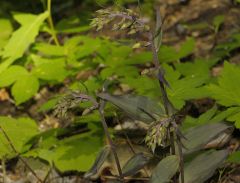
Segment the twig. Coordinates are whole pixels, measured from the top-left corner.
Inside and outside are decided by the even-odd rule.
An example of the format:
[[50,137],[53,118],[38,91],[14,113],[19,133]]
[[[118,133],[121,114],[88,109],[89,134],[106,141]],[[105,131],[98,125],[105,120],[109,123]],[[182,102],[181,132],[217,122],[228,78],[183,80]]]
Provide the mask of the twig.
[[[135,156],[136,154],[136,153],[134,149],[133,145],[130,139],[127,134],[123,128],[123,127],[119,120],[118,119],[117,115],[115,114],[117,121],[117,122],[120,126],[123,131],[123,134],[125,138],[128,145],[129,145],[130,149]],[[146,168],[145,167],[143,168],[145,173],[149,178],[149,175]]]
[[118,171],[120,179],[123,179],[122,171],[119,159],[118,160],[118,155],[117,155],[115,146],[112,140],[109,132],[108,131],[108,127],[105,119],[104,114],[105,101],[101,99],[100,98],[99,112],[101,119],[101,120],[104,130],[106,136],[110,145],[113,155],[115,159],[116,164]]
[[180,171],[181,183],[184,183],[184,162],[183,158],[182,147],[181,143],[180,138],[181,137],[177,136],[176,139],[178,149],[180,161]]
[[48,20],[49,25],[52,33],[52,36],[56,45],[59,46],[60,44],[58,39],[56,33],[53,22],[51,12],[51,0],[47,0],[47,9],[49,13]]
[[43,181],[43,183],[47,183],[46,182],[52,170],[52,167],[50,167],[48,171],[47,172],[47,173],[44,178]]
[[35,177],[39,182],[43,183],[43,182],[37,175],[34,171],[28,164],[20,155],[20,154],[16,149],[11,141],[9,137],[3,128],[0,126],[0,129],[5,137],[9,144],[12,149],[16,154],[22,162],[30,171]]

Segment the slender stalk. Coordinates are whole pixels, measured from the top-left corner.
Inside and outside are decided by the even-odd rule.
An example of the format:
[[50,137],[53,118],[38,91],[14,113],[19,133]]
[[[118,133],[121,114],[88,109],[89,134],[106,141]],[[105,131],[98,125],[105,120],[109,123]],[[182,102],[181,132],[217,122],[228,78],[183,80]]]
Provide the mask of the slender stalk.
[[176,140],[179,154],[180,160],[180,171],[181,183],[184,183],[184,162],[183,158],[182,147],[180,139],[181,138],[177,136]]
[[49,12],[48,21],[52,34],[52,36],[56,45],[59,46],[60,44],[58,39],[56,33],[53,22],[51,11],[51,0],[47,0],[47,11]]
[[22,162],[30,171],[35,177],[39,182],[43,183],[43,182],[34,171],[22,157],[21,157],[19,152],[17,151],[9,137],[3,128],[0,126],[0,129],[8,142],[13,151],[15,152],[18,157],[19,155],[19,158]]
[[106,136],[110,145],[113,155],[115,159],[116,164],[118,171],[120,179],[123,179],[122,171],[121,167],[120,162],[117,155],[115,146],[112,140],[109,132],[108,131],[108,127],[105,119],[104,114],[105,101],[101,99],[100,100],[99,112],[101,119],[101,120],[104,130]]

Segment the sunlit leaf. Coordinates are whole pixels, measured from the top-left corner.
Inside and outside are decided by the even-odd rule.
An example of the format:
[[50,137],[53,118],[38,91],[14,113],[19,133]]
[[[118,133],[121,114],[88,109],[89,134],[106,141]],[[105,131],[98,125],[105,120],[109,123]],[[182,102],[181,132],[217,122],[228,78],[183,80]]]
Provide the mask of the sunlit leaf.
[[15,15],[14,18],[19,21],[22,25],[20,28],[13,33],[9,41],[5,47],[2,53],[2,58],[6,59],[0,66],[0,72],[4,71],[7,67],[13,63],[14,61],[22,56],[27,48],[28,48],[30,44],[34,42],[35,38],[38,34],[40,27],[45,19],[47,18],[49,14],[48,12],[44,12],[44,13],[38,15],[34,15],[26,14]]
[[26,101],[32,97],[36,94],[39,88],[39,82],[37,78],[33,75],[29,74],[25,75],[24,75],[15,82],[11,89],[11,92],[15,100],[17,105],[18,105]]
[[44,80],[49,80],[62,81],[68,75],[68,71],[65,68],[65,62],[64,58],[53,58],[51,59],[43,58],[36,56],[32,56],[33,60],[34,60],[35,66],[32,71],[33,74],[37,77]]
[[7,70],[3,71],[0,75],[0,87],[4,87],[8,86],[12,84],[23,76],[28,74],[28,72],[24,67],[15,65],[10,67]]
[[6,45],[9,37],[10,37],[11,34],[13,30],[10,20],[6,19],[0,19],[0,49]]
[[56,56],[63,56],[65,55],[65,51],[63,46],[51,45],[52,44],[42,43],[38,43],[34,46],[34,50],[36,50],[45,55]]

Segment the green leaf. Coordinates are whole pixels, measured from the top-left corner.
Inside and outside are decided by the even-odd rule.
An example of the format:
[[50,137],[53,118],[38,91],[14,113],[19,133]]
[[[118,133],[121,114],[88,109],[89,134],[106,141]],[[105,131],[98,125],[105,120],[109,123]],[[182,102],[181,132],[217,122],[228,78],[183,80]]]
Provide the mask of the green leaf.
[[240,163],[240,151],[235,151],[237,152],[233,152],[230,156],[229,155],[228,162],[235,163]]
[[102,78],[105,79],[113,75],[116,75],[121,77],[121,76],[125,77],[127,72],[129,78],[130,77],[137,77],[139,76],[138,69],[136,67],[130,66],[126,66],[127,65],[123,66],[113,67],[108,67],[102,70],[101,73],[100,72]]
[[198,75],[206,76],[210,77],[210,68],[219,60],[217,59],[212,59],[208,60],[202,59],[197,59],[192,63],[193,62],[178,63],[173,66],[175,66],[177,71],[181,73],[181,74],[185,76]]
[[182,78],[179,76],[181,76],[179,72],[174,70],[173,69],[173,68],[168,65],[164,64],[163,66],[165,70],[166,75],[165,76],[170,85],[170,88],[167,88],[168,95],[170,100],[177,109],[178,109],[182,108],[185,103],[186,100],[201,98],[205,97],[207,96],[207,92],[205,88],[201,86],[208,80],[208,76],[204,75],[195,75],[187,76]]
[[[8,117],[0,117],[0,127],[2,128],[9,138],[12,144],[19,153],[21,153],[27,150],[31,147],[31,144],[26,144],[33,136],[37,135],[38,131],[38,128],[36,122],[29,118],[20,118],[16,119]],[[5,135],[3,133],[1,129],[0,131],[0,158],[11,158],[18,155],[14,152],[14,151],[10,145],[8,140],[7,140]]]
[[222,121],[230,116],[235,114],[239,112],[240,111],[240,107],[231,107],[223,111],[219,111],[209,122],[209,123],[213,123]]
[[[217,111],[217,106],[212,107],[210,110],[209,110],[206,112],[202,114],[197,118],[193,118],[189,116],[186,117],[183,123],[182,128],[185,129],[196,126],[202,125],[210,122],[210,121],[216,113]],[[216,121],[219,122],[221,121]]]
[[102,146],[102,138],[98,138],[97,136],[87,137],[76,136],[76,137],[69,138],[60,143],[57,149],[55,149],[54,163],[55,165],[61,172],[74,170],[79,171],[85,172],[90,169],[97,155],[97,154]]
[[[234,65],[227,62],[226,63],[225,61],[223,70],[220,77],[218,79],[218,83],[216,84],[211,84],[206,88],[209,92],[211,97],[215,99],[219,104],[229,107],[236,106],[240,106],[240,67]],[[237,128],[240,128],[240,110],[234,113],[233,114],[233,115],[228,117],[227,120],[232,121],[234,121]],[[240,108],[236,108],[233,110],[237,109],[240,109]]]
[[224,23],[225,17],[224,15],[217,15],[219,16],[215,16],[213,20],[214,30],[216,32],[218,32],[221,25]]
[[138,153],[136,154],[128,160],[124,166],[123,165],[122,172],[123,176],[133,176],[135,174],[145,166],[149,161],[150,160],[146,157],[145,157],[143,153]]
[[213,175],[215,171],[224,161],[227,157],[228,155],[228,151],[226,150],[223,150],[219,151],[212,151],[203,153],[200,155],[199,155],[189,163],[185,164],[184,169],[184,173],[185,183],[203,183]]
[[228,121],[236,122],[234,123],[235,125],[235,127],[240,129],[240,111],[238,111],[238,113],[232,115],[227,118]]
[[37,43],[34,47],[33,49],[36,50],[45,55],[56,56],[65,56],[65,51],[63,46],[52,45],[47,43],[43,43],[43,42],[41,43]]
[[210,92],[212,98],[214,98],[220,104],[226,106],[240,106],[240,67],[237,66],[229,63],[225,61],[224,66],[221,75],[218,80],[218,84],[210,84],[208,87],[209,92]]
[[11,34],[13,30],[10,20],[6,19],[0,19],[0,49],[6,45],[9,37],[10,37]]
[[178,170],[179,166],[179,158],[175,155],[170,155],[172,156],[168,156],[159,162],[155,169],[153,171],[150,179],[150,183],[164,183],[171,182],[171,178],[175,175]]
[[158,53],[160,62],[162,63],[175,61],[179,60],[179,58],[176,50],[172,47],[167,46],[163,45],[160,48]]
[[[94,123],[88,123],[88,131],[84,133],[80,133],[76,135],[73,135],[71,130],[75,128],[69,129],[52,129],[48,131],[42,133],[38,135],[37,142],[37,146],[30,151],[24,154],[24,156],[29,157],[33,157],[42,159],[47,161],[55,166],[58,170],[62,172],[71,171],[76,171],[85,172],[89,170],[94,163],[98,153],[103,145],[103,135],[101,129],[98,124]],[[58,137],[62,138],[59,141]]]
[[63,81],[68,74],[68,72],[65,68],[65,62],[64,58],[53,58],[49,59],[43,58],[36,56],[33,55],[32,57],[34,61],[35,65],[35,66],[32,71],[33,74],[37,77],[44,80]]
[[193,52],[195,45],[195,40],[192,38],[188,38],[180,47],[179,51],[177,52],[175,49],[175,48],[168,46],[164,46],[164,45],[160,47],[158,55],[159,55],[159,58],[160,62],[169,62],[178,61],[180,59],[185,57],[189,55]]
[[188,39],[182,44],[178,53],[178,57],[181,58],[185,57],[189,55],[194,51],[195,43],[195,39],[191,37],[190,38],[186,38]]
[[45,112],[50,110],[54,108],[59,100],[57,97],[56,98],[52,98],[50,99],[42,105],[41,106],[38,111],[41,112]]
[[11,92],[15,100],[17,105],[18,105],[26,101],[36,94],[39,88],[39,84],[38,80],[34,75],[28,74],[29,75],[24,75],[15,82],[11,89]]
[[127,57],[126,64],[132,64],[130,65],[137,64],[141,64],[150,63],[152,60],[152,52],[150,52],[144,51],[146,52],[136,53],[135,53],[128,58]]
[[[135,78],[129,77],[125,77],[120,79],[121,83],[126,84],[135,90],[138,95],[142,95],[150,97],[154,99],[159,98],[160,94],[159,89],[159,85],[158,81],[146,76],[142,76]],[[142,84],[143,83],[145,84]]]
[[45,19],[47,18],[49,14],[48,12],[44,12],[44,13],[37,15],[31,15],[27,14],[23,15],[23,14],[19,15],[15,15],[14,18],[19,21],[22,25],[20,28],[13,33],[9,41],[5,47],[2,53],[2,57],[7,60],[4,61],[0,66],[0,73],[3,71],[17,59],[21,57],[29,46],[30,44],[34,42],[35,38],[38,34],[40,27]]
[[65,19],[60,20],[56,25],[55,28],[57,32],[62,33],[79,33],[84,31],[88,31],[90,28],[90,26],[88,25],[81,25],[81,22],[79,17],[73,16],[72,17]]
[[0,74],[0,87],[4,87],[8,86],[12,84],[20,78],[23,77],[23,76],[28,74],[28,72],[24,67],[15,65],[10,67],[9,68],[1,73]]

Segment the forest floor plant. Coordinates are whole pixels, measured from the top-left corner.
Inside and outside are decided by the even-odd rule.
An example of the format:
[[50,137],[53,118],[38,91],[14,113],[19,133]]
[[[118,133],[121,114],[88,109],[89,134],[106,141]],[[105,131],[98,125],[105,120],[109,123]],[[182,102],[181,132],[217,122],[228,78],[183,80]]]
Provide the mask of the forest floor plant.
[[[113,30],[127,30],[128,34],[132,34],[139,33],[148,35],[148,40],[146,46],[151,50],[153,57],[153,64],[155,68],[156,77],[159,82],[160,91],[162,95],[162,101],[164,108],[164,115],[160,118],[151,112],[149,112],[139,106],[136,106],[136,110],[139,110],[152,119],[153,122],[150,125],[145,141],[146,143],[152,151],[154,153],[156,147],[160,146],[164,147],[170,144],[171,149],[169,153],[174,156],[178,151],[179,165],[179,170],[181,179],[181,183],[184,183],[184,176],[182,148],[182,144],[180,140],[183,136],[178,126],[180,123],[177,116],[177,111],[173,106],[168,98],[168,95],[166,91],[166,87],[171,87],[165,78],[163,69],[160,64],[158,56],[158,51],[161,45],[162,31],[163,22],[162,22],[159,10],[156,11],[156,26],[152,28],[142,19],[139,15],[128,9],[124,9],[123,11],[117,11],[113,9],[105,9],[103,10],[97,10],[97,18],[94,18],[91,25],[99,30],[100,30],[107,24],[114,21]],[[61,100],[57,107],[56,112],[64,114],[68,108],[72,108],[82,102],[90,101],[94,104],[90,111],[94,109],[98,109],[101,119],[103,127],[113,154],[115,159],[119,175],[119,179],[123,181],[124,177],[117,154],[114,144],[108,131],[108,127],[104,115],[104,107],[106,101],[110,101],[108,97],[104,97],[104,95],[107,91],[105,85],[101,94],[97,94],[97,100],[93,99],[93,97],[81,93],[73,92],[66,98],[70,99],[70,103],[66,104],[66,100]],[[177,180],[177,176],[174,177],[174,182],[178,182]]]

